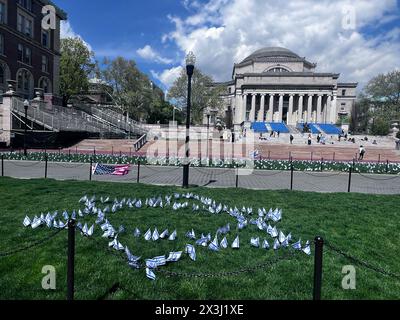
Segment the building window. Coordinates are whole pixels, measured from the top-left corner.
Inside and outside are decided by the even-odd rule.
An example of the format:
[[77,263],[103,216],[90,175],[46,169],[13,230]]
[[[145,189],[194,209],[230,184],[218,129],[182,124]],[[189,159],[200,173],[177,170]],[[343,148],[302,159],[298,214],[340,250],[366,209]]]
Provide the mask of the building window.
[[26,9],[30,11],[32,11],[32,1],[30,0],[17,0],[17,3]]
[[39,80],[39,87],[44,90],[42,91],[45,93],[51,93],[50,80],[47,78],[44,77]]
[[18,13],[17,20],[17,30],[22,33],[23,33],[28,36],[33,37],[33,23],[32,19],[20,13]]
[[4,24],[7,23],[7,10],[6,3],[5,3],[2,1],[0,1],[0,23]]
[[30,48],[26,47],[25,48],[22,44],[18,44],[18,53],[17,55],[18,61],[22,62],[26,64],[31,65],[32,61],[32,52]]
[[32,92],[33,92],[33,79],[31,73],[27,70],[23,69],[18,71],[17,76],[17,88],[19,92],[23,93],[25,99],[30,97]]
[[31,65],[31,53],[32,53],[30,48],[26,47],[25,46],[24,56],[24,60],[23,62],[29,65]]
[[342,96],[346,96],[346,90],[344,90],[346,89],[342,90]]
[[3,85],[5,82],[5,71],[2,65],[0,63],[0,85]]
[[47,56],[43,55],[42,56],[42,72],[48,72],[48,60]]
[[4,55],[4,37],[1,33],[0,36],[0,54]]
[[42,30],[42,45],[47,48],[51,47],[50,46],[50,33],[48,31],[44,30]]
[[272,68],[266,71],[269,72],[288,72],[290,71],[282,67],[275,67],[273,68]]

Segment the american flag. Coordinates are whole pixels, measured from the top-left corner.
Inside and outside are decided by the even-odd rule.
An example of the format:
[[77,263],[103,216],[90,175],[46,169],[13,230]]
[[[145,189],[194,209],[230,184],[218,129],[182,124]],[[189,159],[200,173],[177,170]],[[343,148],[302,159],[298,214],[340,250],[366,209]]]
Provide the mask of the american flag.
[[95,175],[120,175],[118,176],[126,175],[129,173],[130,169],[130,165],[116,165],[118,166],[106,165],[97,163],[93,166],[92,167],[92,173]]

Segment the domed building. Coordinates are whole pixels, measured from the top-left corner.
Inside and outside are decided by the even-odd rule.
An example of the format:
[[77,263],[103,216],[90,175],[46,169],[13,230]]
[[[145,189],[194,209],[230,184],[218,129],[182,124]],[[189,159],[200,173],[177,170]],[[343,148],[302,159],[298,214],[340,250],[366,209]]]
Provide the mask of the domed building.
[[219,83],[226,87],[226,92],[223,97],[225,102],[226,121],[237,129],[255,122],[282,123],[292,127],[300,123],[335,124],[341,115],[350,115],[356,98],[357,83],[342,83],[338,82],[340,74],[336,73],[320,73],[316,72],[317,65],[289,50],[281,47],[267,47],[256,51],[241,62],[234,65],[232,75],[232,81]]

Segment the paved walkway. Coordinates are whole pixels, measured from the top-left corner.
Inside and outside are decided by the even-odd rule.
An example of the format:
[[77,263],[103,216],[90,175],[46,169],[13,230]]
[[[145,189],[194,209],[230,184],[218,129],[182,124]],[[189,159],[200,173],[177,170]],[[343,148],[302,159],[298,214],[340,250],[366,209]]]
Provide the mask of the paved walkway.
[[[330,192],[348,192],[349,173],[329,172],[294,172],[293,185],[293,190],[329,193]],[[351,180],[351,192],[374,194],[400,194],[400,175],[385,175],[361,174],[353,173]],[[276,171],[254,170],[252,174],[247,176],[239,176],[239,187],[250,189],[277,190],[290,189],[291,173],[287,171]],[[235,187],[236,177],[234,169],[205,168],[190,168],[190,184],[199,186],[214,187]],[[182,186],[182,167],[169,167],[149,166],[141,165],[140,170],[140,182],[147,184]],[[89,164],[71,163],[52,163],[48,162],[47,177],[59,180],[89,180]],[[27,179],[32,178],[43,178],[45,173],[45,162],[19,161],[4,161],[4,176]],[[123,182],[135,183],[137,179],[138,167],[134,164],[130,173],[124,177],[112,176],[93,176],[92,181]]]

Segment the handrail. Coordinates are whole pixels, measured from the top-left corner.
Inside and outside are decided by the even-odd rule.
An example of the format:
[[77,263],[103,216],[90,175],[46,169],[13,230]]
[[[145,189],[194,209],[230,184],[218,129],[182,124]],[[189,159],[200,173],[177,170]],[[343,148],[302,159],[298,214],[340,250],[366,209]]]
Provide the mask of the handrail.
[[145,134],[141,136],[134,144],[134,146],[135,152],[139,151],[147,142],[147,134]]

